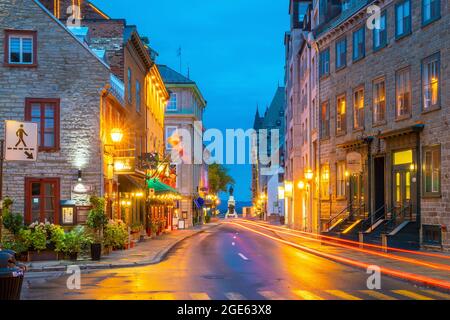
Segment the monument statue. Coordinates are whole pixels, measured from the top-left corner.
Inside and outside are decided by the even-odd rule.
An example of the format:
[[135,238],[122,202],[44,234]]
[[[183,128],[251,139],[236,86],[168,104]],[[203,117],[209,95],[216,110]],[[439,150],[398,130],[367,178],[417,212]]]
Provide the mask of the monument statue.
[[236,202],[234,198],[234,189],[232,185],[231,185],[229,189],[229,192],[230,196],[228,202],[228,210],[225,216],[226,219],[231,218],[238,218],[238,215],[235,209],[236,207]]

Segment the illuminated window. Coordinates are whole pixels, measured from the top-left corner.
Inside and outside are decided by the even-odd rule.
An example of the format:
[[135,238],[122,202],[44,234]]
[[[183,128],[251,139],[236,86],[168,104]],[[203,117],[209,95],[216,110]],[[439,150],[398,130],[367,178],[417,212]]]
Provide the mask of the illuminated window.
[[322,166],[321,173],[321,198],[324,199],[329,199],[330,195],[330,168],[328,164],[326,164]]
[[424,189],[425,195],[440,195],[441,191],[441,155],[440,146],[430,147],[424,148],[423,160],[424,164]]
[[386,109],[386,94],[385,81],[384,79],[380,79],[373,82],[373,123],[376,124],[385,121]]
[[336,133],[338,134],[345,133],[346,131],[346,95],[342,95],[337,98],[336,123]]
[[360,129],[364,128],[364,119],[365,121],[364,114],[364,90],[363,88],[359,88],[354,92],[353,107],[354,129]]
[[439,87],[440,83],[440,54],[438,53],[434,55],[425,59],[422,64],[422,70],[423,110],[426,111],[434,108],[439,107],[439,103],[440,89]]
[[403,151],[394,153],[394,165],[403,165],[412,164],[413,162],[413,151],[411,150],[405,150],[407,151]]
[[337,164],[337,168],[336,181],[337,179],[336,193],[337,197],[345,197],[346,195],[346,179],[345,174],[346,170],[346,166],[345,162],[340,162]]
[[410,68],[406,68],[401,70],[397,71],[396,76],[396,96],[397,94],[396,103],[396,119],[400,118],[409,117],[411,113],[411,93],[410,72]]

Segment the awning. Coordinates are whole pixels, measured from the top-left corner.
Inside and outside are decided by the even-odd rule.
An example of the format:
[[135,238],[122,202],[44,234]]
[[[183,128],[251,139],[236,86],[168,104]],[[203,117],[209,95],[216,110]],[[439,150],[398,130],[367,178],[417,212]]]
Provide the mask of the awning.
[[150,189],[154,189],[156,194],[165,194],[170,193],[179,194],[179,192],[175,189],[167,185],[156,179],[150,179],[148,182],[148,188]]
[[144,190],[145,188],[145,179],[130,175],[119,175],[118,177],[119,187],[119,191],[122,192],[132,192],[138,190]]

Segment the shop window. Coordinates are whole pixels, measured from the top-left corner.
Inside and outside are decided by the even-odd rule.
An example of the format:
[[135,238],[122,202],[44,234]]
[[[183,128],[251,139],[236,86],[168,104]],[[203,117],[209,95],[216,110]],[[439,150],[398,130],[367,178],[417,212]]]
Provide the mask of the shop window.
[[353,107],[353,114],[354,122],[353,120],[354,129],[363,129],[364,127],[364,123],[365,119],[364,114],[364,90],[363,88],[359,88],[354,92]]
[[44,222],[46,221],[57,224],[59,223],[59,215],[60,197],[59,193],[60,187],[60,182],[58,178],[37,179],[31,178],[26,178],[25,181],[25,202],[26,209],[25,222],[28,224],[35,222]]
[[435,146],[433,147],[428,147],[424,148],[423,157],[423,166],[424,170],[423,174],[424,178],[424,196],[440,196],[441,190],[441,146]]
[[59,150],[60,146],[60,99],[39,99],[27,98],[25,105],[25,121],[29,121],[37,123],[38,127],[38,137],[39,151],[45,151],[50,152]]
[[396,78],[396,118],[400,119],[411,116],[411,93],[410,72],[410,68],[405,68],[396,72]]
[[345,175],[346,170],[346,166],[345,162],[339,162],[337,165],[337,171],[336,178],[337,182],[336,193],[337,197],[342,198],[346,197],[346,173]]
[[403,165],[412,164],[413,162],[413,151],[411,150],[405,150],[407,151],[402,151],[394,153],[394,165]]
[[5,66],[24,67],[33,67],[37,66],[37,34],[35,31],[13,30],[5,30],[5,46],[4,44],[5,49],[4,62]]
[[422,241],[424,245],[442,246],[442,233],[441,226],[437,225],[423,225],[422,228],[422,233],[423,237]]
[[330,198],[330,166],[327,164],[326,164],[322,166],[321,173],[321,196],[322,200],[326,200]]
[[431,109],[439,108],[440,100],[440,54],[438,53],[423,60],[422,65],[422,81],[423,103],[423,111],[433,110]]
[[385,121],[386,111],[386,92],[385,81],[384,79],[380,79],[373,82],[373,123],[376,124],[381,123]]
[[346,96],[342,95],[337,98],[336,123],[336,132],[337,134],[341,134],[346,132],[346,116],[347,118],[346,110],[347,112],[346,103]]

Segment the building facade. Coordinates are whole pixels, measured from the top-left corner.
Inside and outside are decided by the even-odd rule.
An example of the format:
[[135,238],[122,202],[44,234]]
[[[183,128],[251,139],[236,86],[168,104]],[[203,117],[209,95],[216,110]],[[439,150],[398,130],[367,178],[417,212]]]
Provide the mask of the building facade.
[[163,80],[170,93],[170,99],[167,106],[165,114],[165,128],[166,146],[167,154],[172,155],[172,160],[176,158],[181,161],[173,161],[176,168],[176,187],[181,194],[182,198],[179,202],[177,219],[184,221],[184,227],[190,227],[196,224],[203,222],[204,212],[204,200],[207,193],[207,168],[203,162],[203,127],[201,123],[203,118],[204,110],[207,104],[200,91],[196,83],[187,77],[164,65],[160,65],[159,68]]

